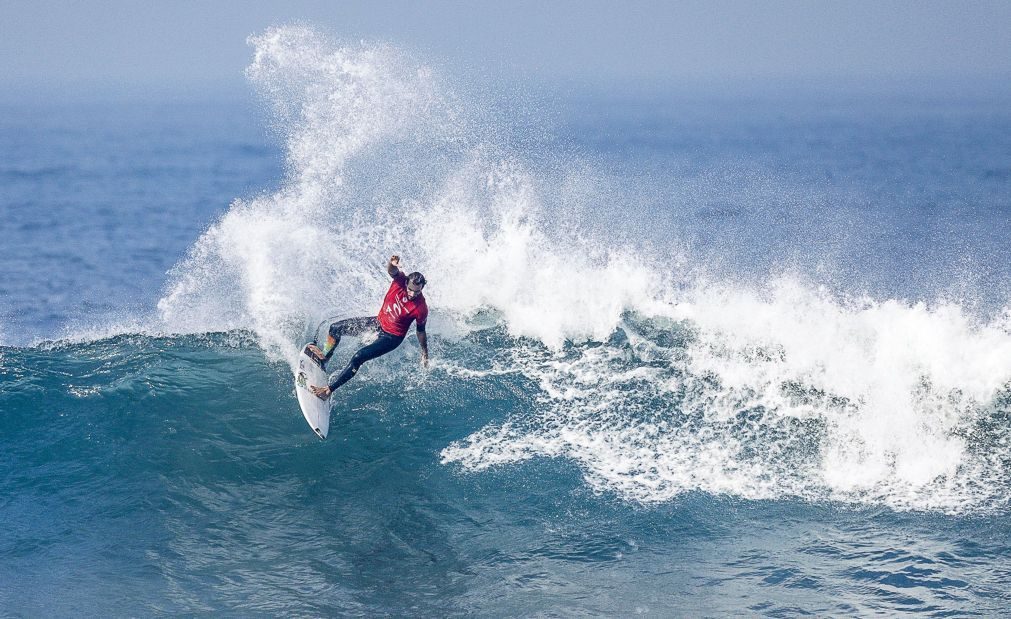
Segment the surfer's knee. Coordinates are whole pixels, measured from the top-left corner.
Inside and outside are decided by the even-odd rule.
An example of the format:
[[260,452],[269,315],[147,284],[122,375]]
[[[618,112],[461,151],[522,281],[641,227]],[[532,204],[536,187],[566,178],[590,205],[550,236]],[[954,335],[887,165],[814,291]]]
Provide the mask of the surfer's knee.
[[364,363],[370,359],[370,357],[361,351],[354,354],[350,361],[350,365],[352,372],[356,372]]

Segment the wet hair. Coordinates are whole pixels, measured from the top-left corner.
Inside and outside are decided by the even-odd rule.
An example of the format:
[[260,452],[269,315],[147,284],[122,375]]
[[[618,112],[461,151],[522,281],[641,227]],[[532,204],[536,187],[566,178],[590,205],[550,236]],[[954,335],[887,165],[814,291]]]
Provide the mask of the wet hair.
[[425,278],[423,274],[419,272],[411,272],[407,277],[408,282],[420,287],[424,287],[427,283]]

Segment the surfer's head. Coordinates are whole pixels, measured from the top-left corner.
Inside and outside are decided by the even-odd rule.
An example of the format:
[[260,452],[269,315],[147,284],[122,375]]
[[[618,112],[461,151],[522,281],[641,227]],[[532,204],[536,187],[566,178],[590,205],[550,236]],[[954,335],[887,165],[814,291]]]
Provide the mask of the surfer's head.
[[419,272],[413,272],[407,276],[407,295],[410,300],[420,294],[426,283],[424,275]]

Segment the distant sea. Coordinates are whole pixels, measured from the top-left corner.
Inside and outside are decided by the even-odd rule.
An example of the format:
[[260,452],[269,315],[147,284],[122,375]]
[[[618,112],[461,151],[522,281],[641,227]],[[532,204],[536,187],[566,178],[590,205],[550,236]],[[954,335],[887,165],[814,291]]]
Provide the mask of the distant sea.
[[[1007,615],[1011,607],[1011,97],[983,93],[855,92],[793,88],[756,93],[599,87],[518,93],[460,78],[394,47],[362,43],[341,47],[307,27],[281,27],[255,36],[248,100],[208,102],[195,99],[9,102],[0,112],[0,616],[291,615],[446,616]],[[394,252],[427,276],[432,366],[422,371],[413,334],[397,351],[370,363],[335,395],[330,439],[319,441],[299,414],[290,369],[300,347],[331,319],[374,314],[388,283],[384,262]],[[330,370],[339,370],[358,342],[343,342]]]

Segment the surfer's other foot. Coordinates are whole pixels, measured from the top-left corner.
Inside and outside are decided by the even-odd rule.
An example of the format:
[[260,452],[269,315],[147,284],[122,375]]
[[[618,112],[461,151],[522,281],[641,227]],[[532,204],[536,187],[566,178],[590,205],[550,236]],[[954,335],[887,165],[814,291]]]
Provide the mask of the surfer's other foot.
[[305,349],[306,354],[308,354],[321,368],[325,369],[325,359],[323,354],[321,350],[314,344],[308,344]]
[[328,387],[309,386],[309,388],[312,393],[319,398],[324,401],[328,399],[331,393]]

